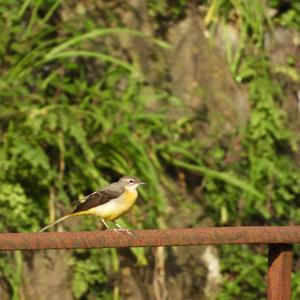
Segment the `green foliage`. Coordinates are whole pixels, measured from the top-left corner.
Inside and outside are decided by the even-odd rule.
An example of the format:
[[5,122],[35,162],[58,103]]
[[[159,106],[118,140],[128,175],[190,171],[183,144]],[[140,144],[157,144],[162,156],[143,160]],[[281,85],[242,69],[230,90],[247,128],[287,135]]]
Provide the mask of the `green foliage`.
[[[117,43],[120,34],[128,34],[145,38],[144,34],[123,28],[108,29],[104,28],[91,28],[87,33],[82,33],[83,28],[77,27],[71,22],[62,23],[62,29],[53,24],[54,19],[60,17],[55,14],[61,1],[25,1],[21,7],[10,1],[1,9],[2,20],[5,31],[0,49],[2,70],[0,77],[0,144],[0,177],[1,231],[35,231],[47,222],[48,213],[52,219],[58,203],[64,203],[67,211],[71,209],[71,202],[88,193],[125,174],[133,174],[139,176],[149,184],[149,188],[141,193],[145,198],[143,212],[149,215],[145,219],[138,210],[135,217],[145,221],[138,222],[144,227],[155,227],[157,212],[161,211],[165,205],[165,199],[159,185],[159,174],[161,170],[153,144],[152,135],[159,139],[167,138],[165,127],[167,120],[165,113],[166,107],[159,108],[151,113],[145,114],[147,106],[155,104],[156,99],[167,99],[167,94],[157,93],[154,89],[145,96],[143,92],[144,86],[141,76],[133,65],[125,61],[121,56],[122,51],[109,52],[105,43],[97,43],[97,39],[114,35]],[[96,296],[110,291],[106,270],[101,263],[107,261],[106,251],[88,253],[88,260],[84,256],[77,256],[73,263],[74,270],[73,291],[77,298],[83,297],[93,285]],[[147,262],[143,250],[133,252],[141,265]],[[150,39],[156,46],[166,48],[167,44],[156,39]],[[7,265],[13,267],[13,261],[9,256],[3,258]],[[10,280],[12,290],[18,290],[18,285],[16,280]],[[93,229],[96,225],[84,223],[85,229]],[[108,259],[112,264],[117,259],[115,254]],[[7,271],[4,276],[13,276]],[[102,289],[95,288],[102,284]]]
[[[232,255],[233,247],[232,245],[221,246],[222,252],[222,258],[221,263],[222,269],[225,274],[225,279],[226,285],[218,297],[218,300],[240,299],[241,297],[244,299],[254,299],[254,298],[262,300],[266,298],[266,294],[265,287],[262,283],[266,275],[267,263],[266,255],[267,256],[266,250],[264,253],[258,253],[253,248],[248,245],[234,246],[234,255]],[[227,273],[229,269],[231,273]]]
[[275,8],[281,7],[283,11],[278,16],[276,19],[282,26],[293,28],[299,31],[300,27],[300,5],[299,1],[291,1],[288,3],[282,3],[282,1],[276,0],[269,0],[269,5],[273,8],[277,9]]
[[[156,1],[149,0],[151,1],[147,1],[148,11],[149,9],[149,14],[153,17],[164,19],[169,21],[167,22],[175,21],[179,19],[184,15],[186,14],[186,9],[188,4],[188,0],[182,0],[172,1],[168,0]],[[163,24],[163,20],[162,19],[159,23],[160,28]]]
[[[26,196],[24,189],[18,184],[0,183],[0,202],[1,208],[0,217],[2,221],[0,228],[1,232],[7,231],[11,232],[22,231],[29,231],[38,229],[38,220],[40,216],[38,212],[38,207],[32,203],[30,198]],[[27,210],[28,206],[31,209]]]
[[76,257],[80,259],[75,259],[71,262],[71,266],[73,266],[74,274],[72,285],[72,289],[74,293],[75,298],[78,299],[87,293],[92,286],[98,286],[99,292],[103,287],[108,279],[107,274],[110,266],[107,266],[109,251],[107,250],[101,252],[98,250],[92,250],[88,252],[84,251],[76,250]]
[[[233,186],[217,183],[212,177],[206,176],[204,187],[211,212],[214,216],[216,223],[238,225],[287,225],[292,222],[300,223],[299,214],[300,172],[290,155],[298,150],[296,136],[289,128],[289,122],[286,114],[282,107],[284,96],[282,84],[275,75],[278,71],[278,67],[270,62],[264,48],[264,34],[275,26],[266,15],[266,9],[262,6],[264,2],[230,1],[231,7],[223,1],[212,1],[206,19],[207,23],[221,19],[226,21],[232,17],[232,13],[239,13],[236,21],[239,25],[240,34],[239,45],[234,54],[230,52],[228,56],[232,72],[237,81],[247,84],[251,113],[247,126],[240,131],[240,135],[242,156],[239,162],[224,166],[221,160],[221,166],[232,172],[233,176],[247,180],[249,185],[264,196],[258,197],[244,189],[243,193],[238,192]],[[221,248],[222,265],[225,276],[222,291],[218,299],[265,299],[264,286],[261,279],[266,272],[266,261],[256,249],[244,246],[240,249],[225,246]],[[297,80],[297,74],[284,67],[281,74],[289,77],[293,80]],[[282,20],[286,20],[286,15],[293,15],[295,8],[293,4],[291,9],[282,16]],[[288,26],[294,27],[294,19],[292,17]],[[294,297],[299,297],[299,291],[295,288]],[[279,9],[279,3],[273,3],[274,7]],[[294,276],[294,283],[299,275],[297,272]],[[215,159],[216,166],[220,163]],[[252,273],[249,277],[248,272]]]
[[14,251],[13,255],[6,253],[1,253],[0,256],[0,271],[1,277],[6,279],[11,288],[11,299],[14,300],[18,300],[19,298],[19,289],[21,288],[22,280],[22,272],[23,256],[21,251]]

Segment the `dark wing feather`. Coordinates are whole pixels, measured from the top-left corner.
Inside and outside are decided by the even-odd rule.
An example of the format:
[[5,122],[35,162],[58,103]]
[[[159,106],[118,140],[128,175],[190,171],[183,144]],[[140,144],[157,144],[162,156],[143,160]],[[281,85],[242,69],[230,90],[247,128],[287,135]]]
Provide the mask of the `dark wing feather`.
[[79,203],[74,210],[73,213],[76,213],[89,210],[90,209],[106,203],[112,199],[119,197],[123,192],[123,189],[111,185],[104,188],[104,189],[97,192],[95,192],[87,196],[83,199],[83,202]]

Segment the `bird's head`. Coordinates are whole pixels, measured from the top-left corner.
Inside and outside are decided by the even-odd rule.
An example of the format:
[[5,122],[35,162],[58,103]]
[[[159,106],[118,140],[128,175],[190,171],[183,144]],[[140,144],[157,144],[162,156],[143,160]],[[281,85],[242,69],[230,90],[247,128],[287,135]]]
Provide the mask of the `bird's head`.
[[146,184],[139,179],[139,178],[132,176],[125,176],[119,179],[119,183],[123,184],[125,188],[131,190],[135,190],[141,185]]

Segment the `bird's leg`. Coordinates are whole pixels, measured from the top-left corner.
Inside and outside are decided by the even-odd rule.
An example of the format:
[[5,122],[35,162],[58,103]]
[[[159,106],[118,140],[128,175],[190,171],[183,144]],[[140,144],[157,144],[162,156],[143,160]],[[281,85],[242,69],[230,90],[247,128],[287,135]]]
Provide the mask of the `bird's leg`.
[[115,224],[117,228],[124,230],[126,228],[124,228],[120,225],[118,223],[114,222],[114,224]]
[[112,229],[110,228],[105,220],[101,218],[101,221],[106,228],[108,230],[112,230],[119,233],[120,232],[126,232],[127,234],[134,235],[129,231],[131,230],[127,229],[124,228],[120,225],[113,221],[112,221],[116,226],[117,228],[116,229]]
[[129,229],[124,228],[120,225],[114,221],[112,221],[115,225],[117,227],[116,231],[121,231],[125,232],[130,235],[133,235],[132,231],[131,233]]
[[101,218],[102,225],[103,224],[106,228],[106,229],[110,230],[110,228],[104,219]]

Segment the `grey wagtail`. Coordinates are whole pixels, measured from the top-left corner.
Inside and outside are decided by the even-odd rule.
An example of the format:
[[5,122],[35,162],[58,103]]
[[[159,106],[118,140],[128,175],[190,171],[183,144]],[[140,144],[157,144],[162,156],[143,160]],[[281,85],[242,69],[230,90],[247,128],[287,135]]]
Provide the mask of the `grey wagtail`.
[[117,181],[103,188],[102,189],[87,196],[81,200],[72,213],[66,215],[41,229],[39,233],[58,223],[72,216],[87,215],[94,215],[100,217],[103,224],[107,229],[110,229],[106,221],[112,221],[117,226],[118,230],[123,230],[128,231],[115,222],[115,220],[129,211],[134,205],[138,195],[137,189],[141,184],[146,184],[136,177],[124,176]]

